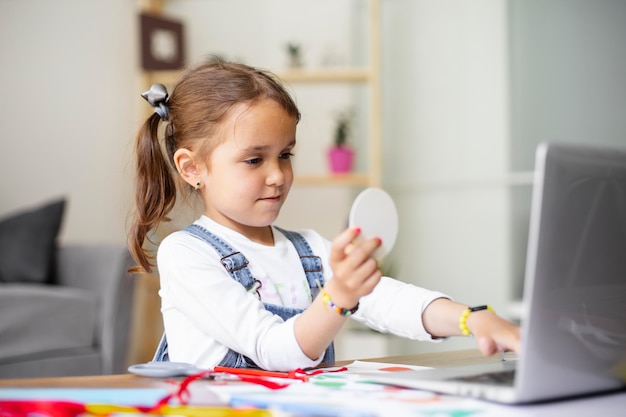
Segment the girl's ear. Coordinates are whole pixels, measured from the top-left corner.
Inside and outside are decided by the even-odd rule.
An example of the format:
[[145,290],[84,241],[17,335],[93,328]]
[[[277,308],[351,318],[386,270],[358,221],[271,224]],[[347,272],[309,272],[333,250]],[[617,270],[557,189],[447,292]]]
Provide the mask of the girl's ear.
[[174,154],[174,161],[177,170],[183,179],[190,185],[195,188],[200,176],[200,171],[193,157],[193,152],[189,150],[184,148],[179,148]]

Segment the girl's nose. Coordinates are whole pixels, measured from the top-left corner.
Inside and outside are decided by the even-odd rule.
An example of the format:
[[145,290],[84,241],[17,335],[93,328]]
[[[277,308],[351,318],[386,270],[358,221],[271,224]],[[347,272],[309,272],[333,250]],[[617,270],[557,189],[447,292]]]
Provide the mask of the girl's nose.
[[279,186],[284,184],[285,180],[285,176],[284,167],[282,167],[280,163],[274,163],[269,167],[269,171],[266,179],[267,185],[275,185]]

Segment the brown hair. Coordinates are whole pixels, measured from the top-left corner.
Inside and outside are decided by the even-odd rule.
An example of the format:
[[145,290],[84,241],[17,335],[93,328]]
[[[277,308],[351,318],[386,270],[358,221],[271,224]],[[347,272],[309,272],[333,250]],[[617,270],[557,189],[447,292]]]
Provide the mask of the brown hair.
[[169,113],[164,132],[164,154],[158,136],[161,116],[156,113],[152,114],[141,127],[136,142],[136,209],[132,226],[129,235],[129,248],[138,266],[131,268],[132,272],[151,272],[154,256],[149,254],[144,245],[148,233],[161,223],[169,220],[167,216],[176,203],[177,191],[177,181],[182,191],[189,191],[190,187],[177,174],[174,179],[175,167],[173,157],[177,149],[184,148],[196,152],[199,158],[205,160],[219,143],[216,133],[220,124],[234,106],[240,103],[253,103],[265,99],[274,100],[284,108],[287,113],[299,121],[300,113],[292,97],[271,73],[242,64],[216,59],[208,63],[189,69],[183,74],[172,92],[167,103]]

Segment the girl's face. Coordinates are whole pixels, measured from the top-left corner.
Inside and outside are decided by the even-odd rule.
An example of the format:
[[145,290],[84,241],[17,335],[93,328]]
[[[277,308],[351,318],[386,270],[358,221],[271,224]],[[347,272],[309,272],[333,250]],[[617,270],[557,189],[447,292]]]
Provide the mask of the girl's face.
[[291,160],[296,134],[296,119],[291,116],[275,101],[267,99],[252,105],[244,104],[235,107],[219,129],[225,140],[212,151],[207,164],[206,170],[201,173],[202,193],[206,209],[206,215],[215,221],[262,243],[272,243],[271,232],[267,226],[272,224],[277,218],[290,190],[293,180],[293,174]]

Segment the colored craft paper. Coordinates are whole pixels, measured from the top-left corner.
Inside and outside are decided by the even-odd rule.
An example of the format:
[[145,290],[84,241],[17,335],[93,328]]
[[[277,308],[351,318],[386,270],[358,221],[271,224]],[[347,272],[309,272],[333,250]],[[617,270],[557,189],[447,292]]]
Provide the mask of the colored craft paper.
[[168,390],[156,388],[108,388],[104,389],[100,388],[7,388],[5,389],[0,389],[0,399],[23,400],[72,401],[87,404],[91,403],[104,404],[111,404],[133,406],[152,406],[168,394]]

